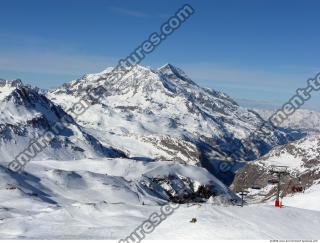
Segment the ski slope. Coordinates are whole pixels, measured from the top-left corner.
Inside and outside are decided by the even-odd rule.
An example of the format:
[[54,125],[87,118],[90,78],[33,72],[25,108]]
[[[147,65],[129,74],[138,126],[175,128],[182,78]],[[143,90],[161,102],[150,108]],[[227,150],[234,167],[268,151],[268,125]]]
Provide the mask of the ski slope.
[[[289,207],[280,209],[264,205],[239,207],[235,206],[224,207],[207,204],[201,205],[183,205],[157,227],[154,232],[146,236],[146,240],[202,240],[231,239],[263,239],[267,240],[274,239],[320,239],[320,212]],[[111,204],[100,203],[92,204],[76,203],[65,208],[43,208],[36,213],[26,212],[21,216],[17,211],[14,217],[1,221],[0,226],[1,239],[100,239],[117,240],[125,238],[154,212],[160,212],[160,206],[141,205]],[[197,223],[190,223],[191,218],[197,218]]]
[[285,198],[285,204],[289,206],[307,209],[320,211],[320,184],[315,184],[317,185],[314,185],[308,189],[303,193],[299,193],[289,196]]
[[[182,205],[170,216],[145,238],[151,240],[173,239],[182,240],[192,239],[196,240],[233,239],[320,239],[320,212],[316,205],[319,197],[313,202],[316,210],[303,209],[304,205],[297,203],[305,201],[305,197],[297,197],[289,203],[285,198],[285,205],[295,205],[303,208],[287,207],[280,209],[264,204],[249,205],[242,208],[238,206],[232,206],[222,199],[233,198],[232,193],[216,178],[201,167],[177,164],[171,161],[145,162],[119,158],[98,160],[88,159],[69,161],[32,161],[26,168],[26,173],[20,175],[7,172],[3,163],[0,167],[0,239],[100,239],[117,240],[125,238],[137,227],[143,223],[152,213],[160,211],[160,204],[166,201],[163,187],[174,192],[175,187],[185,186],[184,190],[191,190],[188,185],[196,188],[203,184],[209,184],[214,187],[216,192],[220,192],[220,196],[211,198],[205,203],[187,203]],[[152,178],[156,179],[165,178],[170,175],[172,179],[157,184]],[[197,218],[197,223],[190,223],[191,218]],[[189,178],[192,183],[188,184],[185,178]],[[320,188],[314,188],[315,192]]]
[[[236,239],[262,239],[266,240],[275,239],[320,239],[319,227],[320,221],[320,212],[306,210],[289,207],[280,209],[271,206],[263,205],[239,207],[235,206],[226,207],[207,204],[205,205],[179,208],[176,212],[161,225],[155,231],[148,239],[202,240],[210,240],[223,239],[227,240]],[[191,218],[197,218],[197,224],[190,223]]]

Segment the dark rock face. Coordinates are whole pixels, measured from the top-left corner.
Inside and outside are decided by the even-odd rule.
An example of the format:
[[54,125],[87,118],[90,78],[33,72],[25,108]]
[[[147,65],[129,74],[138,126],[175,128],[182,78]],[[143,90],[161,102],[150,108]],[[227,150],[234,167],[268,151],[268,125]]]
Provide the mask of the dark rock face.
[[[145,177],[141,183],[144,187],[148,189],[150,193],[155,193],[159,197],[165,200],[181,204],[185,203],[200,202],[198,203],[205,202],[211,197],[215,197],[222,194],[221,190],[218,189],[214,183],[203,185],[198,185],[198,182],[193,181],[189,178],[173,174],[167,177],[159,178],[149,178]],[[235,200],[238,198],[234,195],[233,199]]]
[[[233,191],[238,191],[245,190],[249,189],[253,187],[259,188],[263,188],[267,186],[268,184],[268,179],[271,178],[271,175],[267,169],[261,166],[257,165],[253,163],[248,163],[238,170],[235,176],[233,183],[231,187]],[[274,191],[271,191],[266,197],[266,199],[273,195]]]

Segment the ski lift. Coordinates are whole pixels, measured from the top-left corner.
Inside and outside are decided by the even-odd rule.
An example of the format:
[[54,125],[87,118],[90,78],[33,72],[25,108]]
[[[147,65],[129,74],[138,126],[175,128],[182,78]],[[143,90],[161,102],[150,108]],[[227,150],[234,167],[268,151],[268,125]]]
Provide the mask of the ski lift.
[[[288,171],[288,166],[274,166],[276,165],[272,166],[271,167],[270,173],[273,175],[273,178],[267,181],[270,182],[272,184],[277,184],[277,191],[275,203],[275,207],[277,207],[281,208],[282,206],[282,199],[284,191],[283,193],[282,191],[282,198],[281,195],[281,177],[286,175],[290,175],[290,173]],[[277,176],[276,180],[274,176],[275,175]]]
[[243,190],[241,190],[237,192],[241,197],[241,204],[239,206],[243,207],[244,205],[244,197],[248,195],[249,191]]
[[249,192],[250,191],[241,191],[237,192],[237,193],[242,196],[246,196]]

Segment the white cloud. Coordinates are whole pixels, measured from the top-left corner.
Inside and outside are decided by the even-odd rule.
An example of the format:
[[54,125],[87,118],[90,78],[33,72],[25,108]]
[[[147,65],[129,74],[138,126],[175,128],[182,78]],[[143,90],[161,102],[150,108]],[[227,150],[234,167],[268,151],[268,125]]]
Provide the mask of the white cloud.
[[119,7],[111,7],[111,10],[116,13],[133,17],[142,18],[163,18],[161,19],[170,17],[168,16],[170,15],[164,14],[152,14],[140,11],[141,10],[136,10]]
[[130,16],[137,17],[150,17],[150,15],[146,13],[140,11],[127,9],[123,8],[115,7],[110,8],[115,12],[118,13]]

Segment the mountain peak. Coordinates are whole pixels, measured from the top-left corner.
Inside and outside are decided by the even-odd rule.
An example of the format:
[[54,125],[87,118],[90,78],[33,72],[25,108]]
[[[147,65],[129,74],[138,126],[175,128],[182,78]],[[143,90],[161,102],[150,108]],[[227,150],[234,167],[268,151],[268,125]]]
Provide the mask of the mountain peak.
[[179,69],[179,68],[169,63],[167,63],[165,64],[159,68],[158,69],[158,70],[163,72],[168,71],[174,72],[173,71],[178,69]]
[[101,75],[111,73],[113,71],[114,67],[108,67],[106,68],[102,71],[100,73],[96,73]]
[[14,80],[8,80],[0,79],[0,101],[6,98],[16,90],[24,86],[21,80],[20,79]]
[[159,68],[158,67],[159,70],[164,69],[170,68],[174,68],[174,65],[170,64],[171,63],[167,63],[163,65]]
[[166,64],[162,66],[163,67],[158,68],[158,71],[165,76],[170,79],[173,80],[177,78],[183,81],[191,84],[196,85],[187,75],[183,70],[169,63]]

